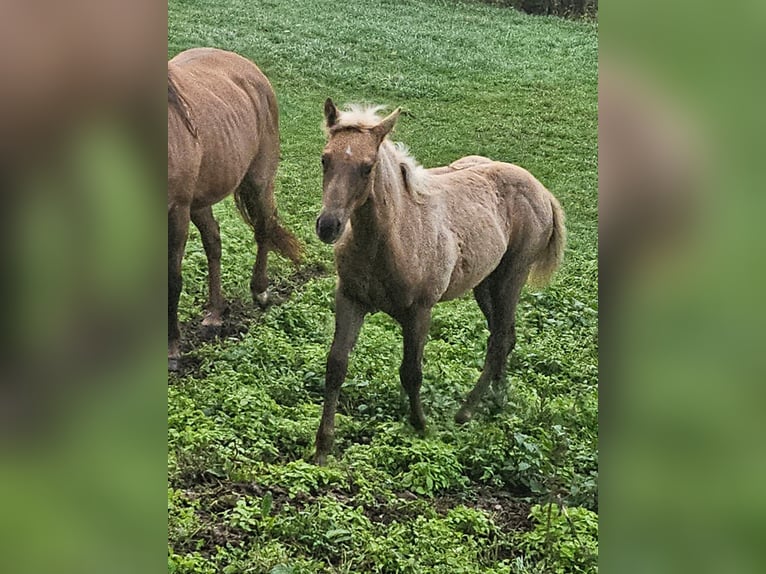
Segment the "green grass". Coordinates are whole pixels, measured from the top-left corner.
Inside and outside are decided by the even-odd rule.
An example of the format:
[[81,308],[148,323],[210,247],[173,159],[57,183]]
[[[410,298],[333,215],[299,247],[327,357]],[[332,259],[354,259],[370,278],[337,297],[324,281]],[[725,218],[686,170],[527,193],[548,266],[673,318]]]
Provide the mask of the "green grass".
[[[254,254],[250,235],[230,199],[214,207],[223,235],[223,286],[228,299],[234,301],[232,321],[246,330],[194,348],[186,353],[193,368],[169,379],[169,569],[176,572],[551,572],[592,572],[596,544],[593,518],[597,508],[597,25],[592,22],[530,16],[489,5],[434,0],[357,2],[171,0],[169,7],[168,57],[188,47],[207,45],[233,50],[254,60],[273,82],[280,103],[282,153],[276,191],[281,217],[306,245],[308,272],[296,275],[288,262],[272,255],[269,273],[281,302],[263,313],[251,307],[247,282]],[[526,166],[559,198],[567,214],[570,239],[565,261],[551,288],[524,292],[517,317],[518,344],[510,362],[509,402],[502,412],[488,404],[466,428],[457,428],[451,418],[480,373],[486,345],[487,328],[472,295],[436,307],[425,355],[423,396],[430,429],[425,440],[416,437],[406,422],[406,404],[397,382],[402,340],[397,324],[381,314],[368,318],[352,359],[339,410],[335,455],[326,469],[307,464],[321,408],[324,363],[332,336],[332,249],[316,240],[312,229],[321,204],[322,103],[329,95],[338,103],[356,101],[403,106],[395,134],[425,166],[444,164],[464,155],[480,154]],[[190,341],[200,320],[206,293],[205,257],[195,229],[187,246],[180,314]],[[571,522],[556,514],[550,526],[537,507],[559,497],[568,506]]]

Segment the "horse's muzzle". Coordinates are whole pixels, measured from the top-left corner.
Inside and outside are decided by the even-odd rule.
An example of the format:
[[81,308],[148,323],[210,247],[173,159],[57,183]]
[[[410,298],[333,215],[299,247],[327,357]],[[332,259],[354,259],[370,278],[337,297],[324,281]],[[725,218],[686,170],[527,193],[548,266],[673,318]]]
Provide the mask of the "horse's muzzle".
[[342,223],[340,219],[334,215],[322,213],[318,218],[316,224],[316,232],[319,239],[325,243],[330,244],[334,243],[340,236],[342,229]]

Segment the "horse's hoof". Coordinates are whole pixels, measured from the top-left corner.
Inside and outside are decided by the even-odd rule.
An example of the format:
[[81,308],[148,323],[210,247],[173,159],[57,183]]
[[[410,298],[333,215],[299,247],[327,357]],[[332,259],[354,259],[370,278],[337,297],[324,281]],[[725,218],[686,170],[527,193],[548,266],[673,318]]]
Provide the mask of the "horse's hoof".
[[422,437],[426,435],[426,423],[425,419],[410,417],[410,423],[417,434]]
[[201,336],[204,340],[213,339],[220,335],[222,324],[208,323],[207,324],[203,321],[202,325]]
[[454,418],[455,422],[459,425],[462,425],[467,423],[471,420],[472,416],[472,412],[468,409],[461,408],[456,414]]
[[174,357],[168,357],[168,371],[173,372],[178,372],[180,369],[180,358]]
[[253,295],[254,300],[262,309],[267,307],[269,300],[269,295],[267,290],[261,293],[257,293]]

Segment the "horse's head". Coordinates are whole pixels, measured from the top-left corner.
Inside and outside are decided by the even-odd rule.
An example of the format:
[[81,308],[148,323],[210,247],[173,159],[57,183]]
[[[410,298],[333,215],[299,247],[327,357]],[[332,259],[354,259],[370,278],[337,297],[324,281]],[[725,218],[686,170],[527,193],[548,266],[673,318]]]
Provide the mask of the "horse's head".
[[324,173],[323,188],[323,209],[316,223],[316,231],[319,238],[326,243],[333,243],[341,236],[352,213],[367,201],[370,192],[373,173],[378,157],[378,151],[381,143],[394,126],[400,112],[399,108],[382,120],[374,115],[374,110],[342,112],[337,109],[332,100],[327,98],[324,109],[328,136],[328,141],[322,153],[322,164]]

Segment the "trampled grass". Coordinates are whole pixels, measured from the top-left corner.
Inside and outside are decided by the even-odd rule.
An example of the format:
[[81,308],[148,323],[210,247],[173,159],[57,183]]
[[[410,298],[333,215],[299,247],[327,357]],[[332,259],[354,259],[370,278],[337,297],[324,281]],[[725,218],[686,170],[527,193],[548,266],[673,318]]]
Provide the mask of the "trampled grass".
[[[187,371],[168,380],[169,458],[169,569],[176,572],[585,572],[594,571],[597,464],[597,30],[595,23],[533,16],[483,4],[433,0],[361,2],[172,0],[169,5],[168,56],[193,46],[215,46],[235,51],[255,61],[272,81],[280,103],[282,154],[276,192],[282,219],[306,244],[307,261],[299,273],[276,255],[270,259],[270,276],[278,303],[262,313],[250,304],[248,283],[254,252],[249,232],[229,200],[215,207],[223,235],[223,285],[233,310],[224,337],[214,342],[198,342],[196,334],[206,295],[205,257],[195,229],[187,248],[181,309],[187,343]],[[549,289],[524,291],[517,318],[518,344],[510,362],[508,405],[501,411],[488,404],[466,428],[455,427],[451,416],[480,373],[488,331],[472,295],[436,307],[425,355],[423,396],[430,429],[425,439],[417,438],[408,425],[397,375],[402,343],[398,326],[383,314],[368,318],[352,359],[339,410],[335,455],[326,469],[308,464],[322,401],[324,363],[332,336],[332,250],[314,237],[314,222],[321,205],[322,103],[328,95],[338,103],[356,101],[403,106],[395,134],[425,166],[444,164],[464,155],[479,154],[525,166],[559,197],[568,217],[569,243],[564,265]],[[572,524],[557,513],[550,526],[528,516],[533,505],[560,500],[571,509]]]

